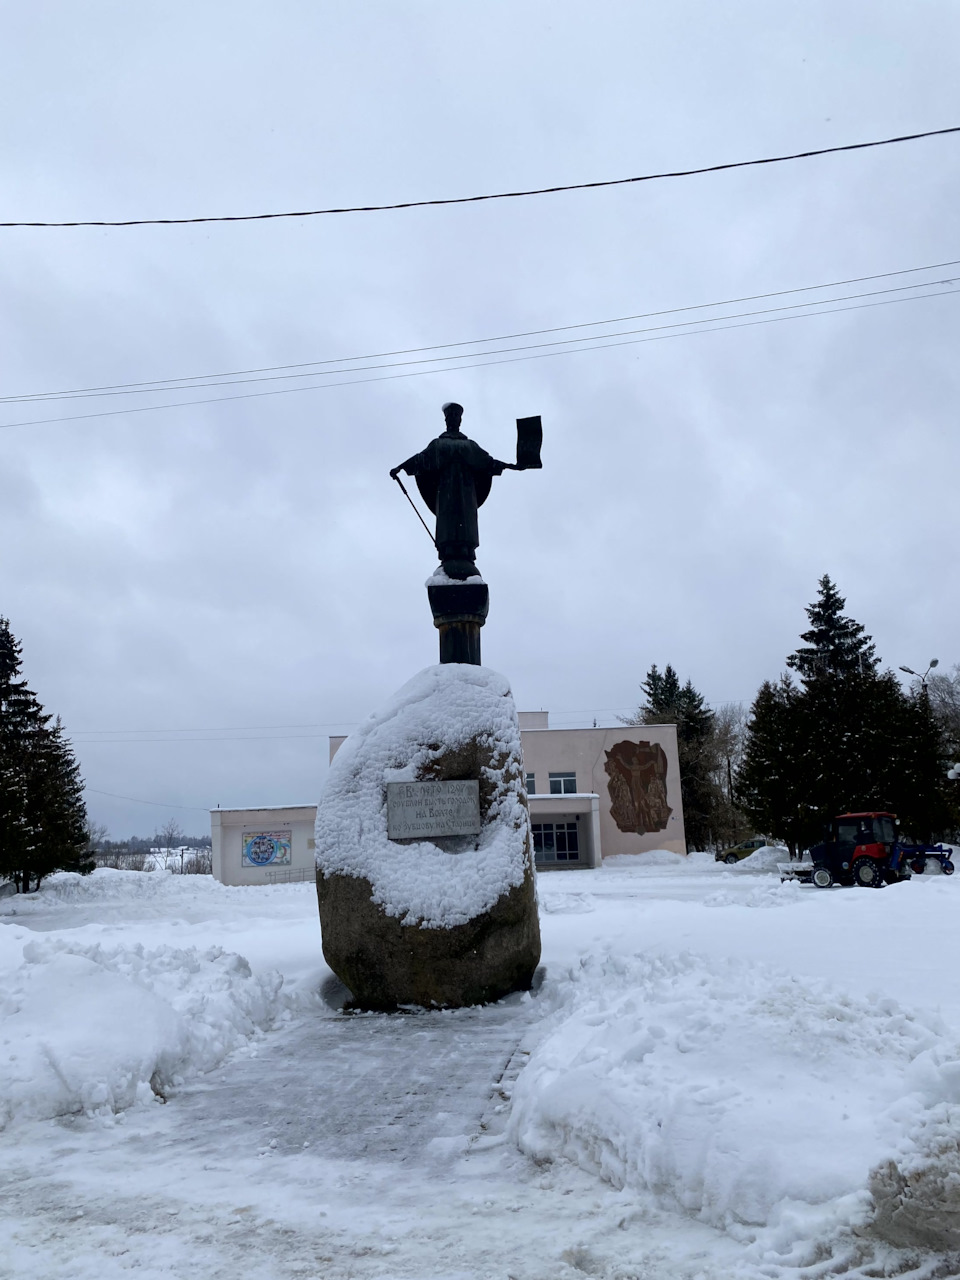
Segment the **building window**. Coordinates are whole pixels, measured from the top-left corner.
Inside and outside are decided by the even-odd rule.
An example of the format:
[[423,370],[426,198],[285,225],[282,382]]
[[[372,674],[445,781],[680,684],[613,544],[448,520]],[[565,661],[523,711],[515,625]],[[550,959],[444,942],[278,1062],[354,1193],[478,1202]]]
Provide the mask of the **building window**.
[[525,784],[527,795],[536,794],[535,773],[527,773],[525,777]]
[[550,772],[549,777],[549,794],[572,794],[577,793],[576,774],[572,772]]
[[537,865],[579,861],[579,850],[578,827],[576,820],[551,823],[532,823],[535,860]]

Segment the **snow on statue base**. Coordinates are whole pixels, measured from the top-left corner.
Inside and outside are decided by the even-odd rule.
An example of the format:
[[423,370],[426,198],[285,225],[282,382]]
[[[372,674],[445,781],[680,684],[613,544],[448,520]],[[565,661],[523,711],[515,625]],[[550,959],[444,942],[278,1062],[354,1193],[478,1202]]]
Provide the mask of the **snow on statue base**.
[[[514,990],[529,988],[541,954],[529,816],[523,785],[519,724],[506,678],[479,666],[447,663],[423,670],[347,739],[335,757],[318,808],[316,833],[318,894],[324,958],[362,1008],[389,1009],[404,1005],[455,1007],[494,1000]],[[387,783],[473,779],[479,782],[481,826],[479,834],[396,840],[388,838]]]

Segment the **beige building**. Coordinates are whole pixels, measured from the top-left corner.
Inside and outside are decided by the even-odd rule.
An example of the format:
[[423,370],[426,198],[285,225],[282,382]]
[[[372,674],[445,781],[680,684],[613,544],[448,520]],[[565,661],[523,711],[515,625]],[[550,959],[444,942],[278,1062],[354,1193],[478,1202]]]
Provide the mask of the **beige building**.
[[520,713],[521,735],[537,865],[541,870],[599,866],[601,858],[617,854],[634,854],[657,848],[686,854],[675,725],[585,729],[549,729],[547,712]]
[[[686,853],[675,725],[585,729],[549,729],[548,712],[521,712],[519,719],[537,868],[544,871],[599,867],[603,857],[662,849]],[[275,808],[212,810],[213,875],[224,884],[239,885],[286,882],[313,878],[316,804]],[[330,760],[346,737],[330,737]]]
[[315,877],[314,838],[317,804],[253,809],[211,810],[213,876],[223,884],[235,886],[310,880]]

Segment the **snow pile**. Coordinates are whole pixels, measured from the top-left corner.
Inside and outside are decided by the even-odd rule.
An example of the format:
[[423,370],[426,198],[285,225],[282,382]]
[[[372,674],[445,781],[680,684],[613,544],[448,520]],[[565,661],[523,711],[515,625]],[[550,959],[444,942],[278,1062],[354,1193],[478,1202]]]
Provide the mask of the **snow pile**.
[[636,857],[641,860],[642,865],[663,868],[673,868],[686,863],[686,856],[666,849],[652,849],[636,855],[620,855],[621,857],[628,856]]
[[215,946],[204,951],[163,945],[148,951],[141,945],[109,946],[58,939],[28,941],[23,948],[23,963],[6,977],[0,1001],[0,1129],[14,1118],[44,1118],[76,1112],[105,1113],[117,1111],[167,1090],[188,1075],[208,1071],[271,1024],[279,1011],[280,974],[254,976],[246,959]]
[[714,869],[714,858],[712,854],[696,851],[688,853],[679,853],[665,849],[651,849],[641,853],[610,855],[603,859],[604,870],[614,869],[621,871],[628,871],[632,874],[655,871],[658,876],[665,871],[684,874],[699,873]]
[[[402,687],[389,703],[348,737],[333,760],[319,805],[316,829],[316,865],[326,875],[340,874],[368,879],[373,888],[373,901],[403,923],[443,929],[463,924],[491,908],[502,895],[522,883],[527,869],[529,818],[524,799],[518,719],[507,679],[491,670],[470,665],[446,664],[427,668]],[[445,850],[425,839],[408,845],[387,840],[386,782],[419,780],[437,760],[476,741],[485,757],[498,763],[481,771],[495,792],[480,835],[469,838],[469,856]]]
[[45,878],[37,891],[0,900],[0,917],[27,917],[46,914],[54,909],[115,907],[123,906],[133,911],[151,913],[221,906],[232,911],[238,906],[250,907],[303,894],[312,898],[315,891],[311,882],[295,884],[226,886],[208,876],[153,873],[99,867],[87,876],[71,872],[57,872]]
[[703,906],[711,908],[734,906],[744,906],[752,908],[774,908],[795,904],[803,895],[803,889],[799,881],[789,881],[782,883],[778,882],[757,885],[746,897],[737,896],[721,891],[710,895],[703,900]]
[[749,872],[777,872],[778,864],[789,861],[789,851],[785,846],[773,845],[767,845],[760,848],[736,864],[737,868]]
[[18,896],[3,904],[2,914],[22,915],[49,910],[52,906],[70,903],[81,904],[97,904],[109,901],[127,900],[156,901],[178,897],[191,901],[202,895],[223,893],[224,887],[208,876],[183,876],[154,872],[144,872],[106,868],[97,868],[87,876],[72,872],[58,872],[45,878],[36,892]]
[[871,1172],[870,1187],[875,1203],[874,1230],[889,1242],[906,1247],[919,1246],[934,1249],[960,1249],[960,1054],[956,1045],[938,1045],[919,1056],[906,1072],[909,1091],[891,1110],[891,1117],[900,1127],[895,1153]]
[[[767,1226],[767,1246],[790,1249],[791,1232],[803,1238],[866,1222],[870,1217],[869,1172],[901,1148],[906,1154],[924,1145],[911,1135],[948,1090],[960,1101],[960,1064],[944,1055],[941,1025],[935,1016],[913,1016],[890,999],[859,1000],[838,993],[823,982],[797,980],[742,960],[714,960],[687,955],[606,957],[587,961],[555,989],[556,1007],[516,1086],[509,1131],[522,1150],[540,1160],[564,1156],[617,1186],[651,1191],[664,1208],[681,1210],[750,1242]],[[946,1059],[938,1068],[922,1067],[938,1053]],[[928,1097],[918,1093],[924,1070]],[[956,1130],[951,1159],[958,1168]]]

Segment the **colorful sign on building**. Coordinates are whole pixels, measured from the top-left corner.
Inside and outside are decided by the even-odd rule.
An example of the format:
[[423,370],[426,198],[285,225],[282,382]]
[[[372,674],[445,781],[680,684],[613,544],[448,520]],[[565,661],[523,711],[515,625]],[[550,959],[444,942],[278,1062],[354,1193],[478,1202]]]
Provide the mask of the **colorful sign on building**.
[[242,846],[241,865],[245,867],[257,867],[291,865],[291,831],[284,831],[242,832]]

